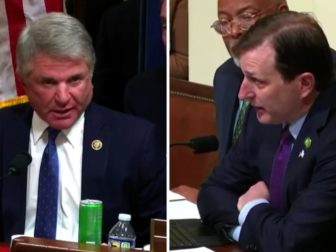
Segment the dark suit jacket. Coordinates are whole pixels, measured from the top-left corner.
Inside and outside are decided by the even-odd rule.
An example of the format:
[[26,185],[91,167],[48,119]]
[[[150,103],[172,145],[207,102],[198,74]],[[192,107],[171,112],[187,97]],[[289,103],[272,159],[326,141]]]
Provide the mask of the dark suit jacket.
[[236,66],[232,58],[223,63],[216,71],[214,79],[214,95],[216,110],[216,120],[218,133],[219,143],[219,154],[221,158],[227,153],[231,146],[232,136],[233,129],[236,116],[239,105],[238,94],[240,86],[244,76],[240,68]]
[[[336,226],[336,127],[335,90],[320,95],[309,113],[293,146],[284,181],[282,199],[283,205],[281,209],[274,209],[268,204],[261,204],[251,209],[242,227],[239,243],[244,248],[255,248],[263,252],[328,251],[328,246],[335,247],[334,243]],[[281,125],[270,125],[260,124],[257,120],[254,109],[251,109],[247,118],[248,125],[236,145],[234,145],[227,155],[209,177],[200,190],[198,201],[198,205],[201,216],[205,223],[224,233],[230,227],[238,225],[238,215],[237,204],[239,196],[246,192],[250,186],[261,180],[269,184],[272,165],[272,160],[280,139]],[[312,145],[309,149],[305,147],[304,142],[307,137],[311,137]],[[305,153],[303,159],[299,155],[303,149]]]
[[[106,242],[109,229],[117,222],[118,214],[123,212],[132,214],[132,224],[136,232],[138,247],[149,242],[149,226],[151,217],[165,218],[165,173],[165,159],[163,154],[158,152],[157,142],[154,136],[154,126],[142,120],[103,108],[94,104],[90,104],[85,113],[82,171],[82,184],[81,199],[97,199],[103,201],[103,235],[102,240]],[[29,138],[32,116],[32,108],[26,104],[0,110],[0,176],[7,174],[9,161],[19,152],[28,152]],[[25,172],[19,176],[10,176],[0,181],[0,241],[9,242],[12,234],[23,234],[25,221],[27,172]],[[98,151],[91,149],[91,142],[96,139],[100,139],[103,144],[102,149]]]
[[129,113],[136,116],[141,117],[151,122],[157,126],[159,135],[160,145],[163,152],[166,152],[166,70],[164,66],[154,71],[149,71],[138,75],[130,80],[127,84],[125,92],[124,104],[125,106],[125,112]]

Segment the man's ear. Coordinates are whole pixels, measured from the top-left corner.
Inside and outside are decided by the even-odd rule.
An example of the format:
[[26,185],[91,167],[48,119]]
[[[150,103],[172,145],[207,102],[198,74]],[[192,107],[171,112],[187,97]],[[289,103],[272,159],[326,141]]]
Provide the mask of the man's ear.
[[298,80],[300,83],[301,94],[301,98],[305,98],[308,96],[315,90],[316,82],[315,78],[313,74],[309,72],[306,72],[301,74],[297,77],[299,78]]
[[278,6],[278,10],[281,12],[288,11],[289,10],[288,6],[286,2],[281,2]]

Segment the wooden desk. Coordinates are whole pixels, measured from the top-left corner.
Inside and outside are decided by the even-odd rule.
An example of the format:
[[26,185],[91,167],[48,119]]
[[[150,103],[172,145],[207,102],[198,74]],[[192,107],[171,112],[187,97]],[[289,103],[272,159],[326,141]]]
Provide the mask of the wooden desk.
[[[44,239],[31,237],[26,237],[22,236],[14,239],[11,248],[11,252],[64,252],[62,251],[81,252],[91,251],[98,252],[116,252],[125,251],[134,252],[140,250],[131,249],[127,249],[113,248],[109,246],[105,245],[96,245],[80,243],[64,241]],[[1,252],[8,252],[9,246],[5,244],[2,248]]]
[[208,249],[210,249],[215,251],[216,252],[244,252],[244,250],[243,250],[236,244],[229,244],[231,245],[226,245],[219,247],[212,247]]

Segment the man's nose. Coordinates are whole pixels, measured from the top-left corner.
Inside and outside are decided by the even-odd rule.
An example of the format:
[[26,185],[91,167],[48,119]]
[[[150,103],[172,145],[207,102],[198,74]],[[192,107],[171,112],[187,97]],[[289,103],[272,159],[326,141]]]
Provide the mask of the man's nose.
[[69,88],[67,84],[65,83],[59,83],[57,87],[56,94],[57,101],[62,102],[66,102],[69,98],[70,97],[69,92]]
[[244,31],[242,29],[240,24],[234,21],[233,20],[230,24],[230,28],[229,32],[230,36],[234,37],[234,38],[238,37],[242,35]]

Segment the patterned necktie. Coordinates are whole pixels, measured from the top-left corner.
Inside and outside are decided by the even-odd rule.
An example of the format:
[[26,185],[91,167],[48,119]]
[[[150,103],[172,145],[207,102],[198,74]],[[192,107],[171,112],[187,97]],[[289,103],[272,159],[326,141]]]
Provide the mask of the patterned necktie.
[[245,120],[245,116],[248,108],[249,102],[248,100],[242,100],[242,105],[239,111],[239,113],[237,121],[235,126],[234,129],[232,137],[232,144],[235,144],[237,141],[243,129],[244,122]]
[[291,151],[292,144],[294,140],[289,130],[288,126],[282,130],[281,136],[280,143],[276,152],[273,161],[272,170],[270,182],[270,202],[273,207],[277,208],[281,208],[281,200],[283,180],[289,159]]
[[37,237],[55,239],[56,235],[57,213],[58,198],[59,174],[59,167],[57,151],[56,147],[55,140],[59,131],[48,127],[48,143],[44,150],[42,158],[39,176],[38,194],[37,213],[36,211],[35,231],[34,236]]

